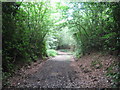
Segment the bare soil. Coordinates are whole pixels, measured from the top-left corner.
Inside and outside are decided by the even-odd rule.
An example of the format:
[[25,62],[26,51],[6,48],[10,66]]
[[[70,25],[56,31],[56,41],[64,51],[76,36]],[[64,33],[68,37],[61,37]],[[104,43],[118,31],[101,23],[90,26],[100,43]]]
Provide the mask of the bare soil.
[[[74,69],[77,73],[78,78],[79,76],[79,83],[78,81],[79,85],[81,85],[83,87],[88,88],[86,87],[91,88],[109,88],[113,87],[114,82],[113,84],[112,79],[112,78],[106,76],[107,70],[110,66],[112,64],[116,62],[119,62],[117,57],[110,55],[104,55],[100,53],[95,53],[97,52],[93,53],[92,53],[88,55],[83,56],[79,59],[75,61],[77,62],[72,62],[75,64],[73,64],[75,69]],[[116,70],[116,68],[112,71],[114,72],[118,72],[118,67]],[[98,64],[97,62],[96,65],[92,65],[95,61],[99,62]],[[101,65],[100,67],[99,63],[101,64]]]
[[[107,77],[106,78],[105,72],[106,74],[106,70],[110,65],[112,63],[116,60],[116,58],[110,55],[106,56],[108,55],[103,56],[102,54],[98,53],[93,53],[89,55],[84,56],[76,61],[73,56],[69,53],[62,52],[58,52],[59,55],[52,57],[45,61],[41,63],[40,64],[39,59],[37,62],[33,63],[29,66],[21,68],[12,78],[9,78],[10,85],[9,87],[24,88],[28,87],[35,88],[73,88],[110,88],[112,85],[111,79]],[[91,63],[96,60],[98,61],[100,61],[102,65],[102,67],[101,68],[99,64],[96,64],[96,66],[92,66]]]

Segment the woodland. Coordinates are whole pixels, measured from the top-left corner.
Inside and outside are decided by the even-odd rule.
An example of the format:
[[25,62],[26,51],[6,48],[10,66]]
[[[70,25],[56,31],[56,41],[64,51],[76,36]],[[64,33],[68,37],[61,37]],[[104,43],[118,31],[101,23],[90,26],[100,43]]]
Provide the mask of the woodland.
[[[88,54],[88,55],[92,52],[102,52],[106,54],[107,53],[113,55],[117,57],[120,57],[120,3],[118,2],[76,2],[62,3],[58,2],[54,3],[54,4],[48,1],[45,1],[41,2],[2,2],[2,68],[3,80],[4,80],[14,74],[14,72],[20,65],[24,65],[27,63],[34,62],[38,60],[39,58],[44,59],[47,57],[56,55],[56,50],[60,49],[67,50],[65,49],[70,49],[75,57],[78,58]],[[120,73],[119,72],[117,73],[111,75],[113,76],[119,80]]]

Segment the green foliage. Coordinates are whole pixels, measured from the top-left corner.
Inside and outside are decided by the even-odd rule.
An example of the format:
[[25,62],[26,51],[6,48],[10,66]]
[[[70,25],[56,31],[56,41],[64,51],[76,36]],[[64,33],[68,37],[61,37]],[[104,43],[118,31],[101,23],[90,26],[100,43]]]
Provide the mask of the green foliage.
[[67,48],[68,46],[68,48],[73,45],[74,45],[74,40],[72,36],[71,31],[70,33],[68,27],[66,27],[62,29],[59,33],[58,39],[59,43],[59,47],[61,47],[65,48],[63,47]]
[[114,86],[112,87],[119,87],[120,79],[120,74],[119,70],[115,71],[115,67],[116,68],[120,69],[118,68],[120,67],[118,63],[114,63],[112,64],[107,68],[107,72],[106,75],[111,78],[112,78],[113,81],[111,81],[115,84],[113,84]]
[[47,55],[46,52],[46,42],[45,37],[46,35],[49,31],[49,26],[52,25],[50,17],[50,13],[48,9],[49,5],[49,2],[41,2],[37,3],[33,2],[4,2],[2,6],[3,10],[2,8],[3,16],[2,14],[3,24],[3,28],[2,26],[3,32],[2,31],[3,41],[2,43],[3,47],[2,55],[3,63],[3,72],[13,72],[12,70],[14,69],[16,64],[19,62],[28,62],[35,61],[38,57],[42,58]]
[[[94,50],[98,51],[99,50],[103,50],[109,52],[114,53],[114,51],[116,51],[115,55],[119,55],[119,50],[118,50],[120,46],[118,39],[119,39],[119,32],[120,30],[119,25],[120,25],[118,19],[115,19],[120,17],[114,13],[117,13],[118,15],[118,8],[120,8],[120,3],[70,3],[71,8],[69,9],[72,11],[68,17],[68,18],[71,17],[73,18],[68,21],[68,26],[71,31],[72,33],[73,31],[73,35],[76,41],[76,54],[79,55],[80,55],[81,52],[83,56],[86,53],[88,53]],[[116,11],[115,9],[116,7]]]
[[56,56],[57,55],[57,51],[56,51],[53,49],[48,49],[47,51],[47,55],[50,56]]
[[[73,48],[73,51],[75,51],[75,56],[79,57],[94,50],[97,50],[106,51],[119,56],[120,50],[120,20],[120,4],[119,2],[113,3],[92,3],[94,2],[88,3],[84,3],[72,2],[63,6],[61,3],[57,3],[56,6],[50,6],[50,3],[46,1],[42,1],[44,2],[16,2],[2,3],[2,36],[2,41],[3,51],[2,49],[3,72],[13,72],[13,70],[18,62],[28,62],[35,61],[38,57],[42,58],[48,55],[49,56],[54,56],[58,53],[52,49],[57,49],[60,47],[64,48],[68,47],[69,48]],[[93,65],[96,65],[96,62],[93,62]],[[117,74],[113,77],[117,77],[118,74]],[[4,74],[8,77],[9,75]]]
[[56,34],[52,33],[49,33],[47,37],[47,42],[46,40],[47,47],[46,45],[47,49],[57,49],[58,44],[58,40]]
[[11,84],[7,81],[6,81],[9,76],[10,78],[11,74],[12,73],[4,72],[2,74],[2,80],[3,78],[2,82],[4,86],[7,86]]
[[61,49],[58,51],[65,52],[69,52],[69,49]]

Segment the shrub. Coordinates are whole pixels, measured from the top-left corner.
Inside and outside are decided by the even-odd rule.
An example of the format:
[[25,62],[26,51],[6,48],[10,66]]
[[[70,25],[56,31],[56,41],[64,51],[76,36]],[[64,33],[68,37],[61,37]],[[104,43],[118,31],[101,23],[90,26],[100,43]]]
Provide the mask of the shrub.
[[57,51],[56,51],[52,49],[48,49],[47,51],[47,55],[50,56],[56,56],[57,55]]

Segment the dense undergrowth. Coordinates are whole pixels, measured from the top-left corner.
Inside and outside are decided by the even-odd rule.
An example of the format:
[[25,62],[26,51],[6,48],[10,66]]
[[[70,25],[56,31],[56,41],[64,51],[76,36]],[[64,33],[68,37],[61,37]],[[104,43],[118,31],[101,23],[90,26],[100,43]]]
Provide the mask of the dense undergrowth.
[[[120,57],[120,23],[120,4],[119,2],[113,3],[80,3],[74,2],[63,4],[59,3],[59,2],[53,5],[49,2],[38,2],[40,3],[32,2],[6,2],[2,3],[2,38],[3,39],[2,46],[3,46],[2,53],[2,62],[3,80],[12,75],[20,62],[25,63],[36,61],[39,58],[44,58],[48,56],[57,56],[57,52],[53,49],[69,49],[74,52],[77,58],[81,57],[83,55],[88,54],[93,51],[102,51],[107,52],[118,57]],[[111,68],[117,65],[114,65],[109,68],[108,70],[108,76],[112,76],[117,81],[119,81],[119,73],[110,73]],[[119,68],[120,65],[118,65],[114,68]],[[93,62],[93,67],[96,63],[97,62]]]

